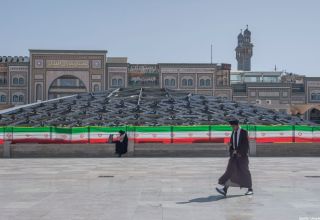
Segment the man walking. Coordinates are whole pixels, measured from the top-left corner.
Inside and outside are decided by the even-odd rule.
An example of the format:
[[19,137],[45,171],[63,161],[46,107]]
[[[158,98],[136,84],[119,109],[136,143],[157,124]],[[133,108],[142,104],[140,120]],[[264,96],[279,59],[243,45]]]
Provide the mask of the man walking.
[[248,132],[245,130],[240,128],[238,120],[233,120],[229,122],[233,129],[230,140],[229,147],[230,158],[228,164],[227,168],[225,172],[219,179],[218,184],[225,186],[222,188],[216,188],[217,192],[225,196],[227,195],[228,187],[232,187],[249,188],[245,195],[253,195],[251,174],[249,170],[249,164],[248,155],[249,147]]

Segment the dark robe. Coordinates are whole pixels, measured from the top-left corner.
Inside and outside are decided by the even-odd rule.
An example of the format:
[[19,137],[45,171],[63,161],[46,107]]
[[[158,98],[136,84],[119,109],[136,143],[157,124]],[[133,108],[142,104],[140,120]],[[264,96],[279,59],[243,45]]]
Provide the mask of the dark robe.
[[233,145],[233,136],[234,132],[233,131],[230,140],[231,145],[229,149],[230,158],[228,164],[227,168],[225,172],[219,179],[219,184],[223,185],[236,186],[243,188],[250,188],[252,187],[252,183],[251,174],[249,170],[249,164],[248,155],[249,147],[248,134],[246,130],[241,129],[240,132],[238,147],[236,149],[238,155],[233,155],[234,148]]
[[125,135],[125,136],[122,142],[121,143],[118,139],[118,141],[114,141],[114,143],[117,145],[115,146],[116,150],[115,148],[116,153],[122,155],[120,154],[125,154],[127,152],[128,142],[128,138],[126,134]]

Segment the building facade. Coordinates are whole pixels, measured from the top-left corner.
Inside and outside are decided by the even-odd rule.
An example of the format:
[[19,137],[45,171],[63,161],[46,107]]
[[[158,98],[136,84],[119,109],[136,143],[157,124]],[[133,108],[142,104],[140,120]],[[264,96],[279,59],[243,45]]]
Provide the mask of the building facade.
[[128,64],[128,87],[149,87],[158,88],[160,87],[160,83],[159,79],[160,75],[160,69],[159,64]]
[[[308,105],[307,104],[307,109],[305,112],[307,118],[320,124],[320,77],[306,77],[305,82],[306,80],[305,87],[306,94],[306,98]],[[303,112],[299,113],[302,114],[303,114]]]
[[286,73],[283,71],[276,71],[272,72],[268,71],[236,71],[231,73],[231,83],[233,90],[233,100],[246,103],[249,103],[280,111],[284,112],[291,113],[291,107],[294,105],[307,103],[305,91],[305,76],[290,73]]
[[202,94],[219,96],[228,98],[232,98],[232,89],[230,85],[230,73],[231,65],[227,64],[190,64],[168,63],[167,64],[163,63],[164,64],[159,64],[160,70],[160,88],[167,88],[193,93],[198,94]]
[[29,89],[29,57],[21,57],[13,56],[15,57],[8,56],[8,57],[4,56],[0,58],[0,105],[3,108],[8,107],[14,105],[18,105],[25,104],[29,102],[29,97],[28,93]]
[[165,88],[198,94],[203,94],[221,96],[231,98],[232,96],[232,89],[230,85],[230,74],[231,64],[217,64],[195,63],[170,63],[148,64],[134,64],[126,63],[127,58],[107,58],[106,68],[107,70],[107,77],[109,81],[108,88],[123,88],[131,87],[129,88],[142,87]]
[[231,83],[233,91],[233,100],[235,101],[252,104],[295,115],[300,115],[304,118],[320,124],[320,77],[306,77],[302,75],[282,72],[261,72],[237,71],[235,72],[231,72]]
[[0,104],[1,108],[47,100],[80,93],[104,91],[108,89],[144,87],[161,88],[166,88],[193,93],[220,96],[232,99],[232,89],[230,85],[230,74],[231,64],[185,63],[169,63],[147,64],[129,64],[126,57],[107,57],[107,50],[36,50],[30,49],[30,61],[28,57],[2,57],[0,64]]
[[105,90],[105,63],[107,51],[59,50],[30,50],[30,103],[40,100],[46,100],[79,93],[88,92],[101,91]]
[[105,75],[106,82],[105,80],[106,89],[119,88],[124,88],[128,86],[128,67],[127,58],[125,57],[109,57],[107,58],[106,69],[106,77]]
[[145,87],[154,88],[166,88],[185,92],[223,97],[237,101],[257,105],[284,112],[303,115],[308,119],[320,122],[320,77],[310,77],[278,71],[237,71],[231,72],[231,64],[190,63],[168,63],[146,64],[130,64],[126,57],[107,57],[107,50],[30,50],[30,59],[26,57],[0,57],[0,108],[4,108],[45,100],[82,93],[104,91],[109,89]]
[[232,71],[230,81],[233,91],[233,100],[240,102],[252,104],[291,114],[299,114],[304,115],[305,118],[315,121],[316,117],[320,123],[320,115],[318,111],[320,109],[317,98],[320,91],[319,88],[320,85],[318,81],[320,78],[314,77],[312,78],[301,75],[289,73],[282,71],[274,71],[251,71],[251,61],[253,44],[251,42],[251,34],[247,26],[246,30],[238,35],[238,44],[236,50],[236,58],[238,62],[238,71]]

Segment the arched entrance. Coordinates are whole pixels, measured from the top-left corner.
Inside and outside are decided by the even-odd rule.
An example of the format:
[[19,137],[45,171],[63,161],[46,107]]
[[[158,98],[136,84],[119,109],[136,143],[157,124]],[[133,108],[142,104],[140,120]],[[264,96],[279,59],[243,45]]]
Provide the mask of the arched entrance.
[[318,109],[314,108],[310,110],[310,121],[312,121],[316,123],[320,124],[320,111]]
[[86,93],[87,91],[86,87],[82,80],[74,76],[66,75],[62,76],[61,76],[53,81],[50,86],[48,92],[48,99],[58,98],[60,97],[72,95],[82,93]]

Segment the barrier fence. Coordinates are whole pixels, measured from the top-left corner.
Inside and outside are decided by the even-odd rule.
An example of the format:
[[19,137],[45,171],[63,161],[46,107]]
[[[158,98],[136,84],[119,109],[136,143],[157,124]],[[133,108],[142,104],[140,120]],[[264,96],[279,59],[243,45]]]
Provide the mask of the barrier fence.
[[[132,140],[136,143],[211,143],[224,143],[228,142],[231,134],[231,128],[227,125],[202,125],[200,126],[159,126],[155,127],[139,126],[104,127],[81,127],[69,128],[47,127],[0,127],[0,143],[7,141],[14,143],[104,143],[108,142],[109,135],[112,134],[118,135],[118,130],[123,130],[127,132],[129,140]],[[297,126],[285,125],[274,126],[254,125],[242,125],[241,127],[249,131],[249,138],[259,143],[283,143],[306,142],[320,142],[320,126]]]

